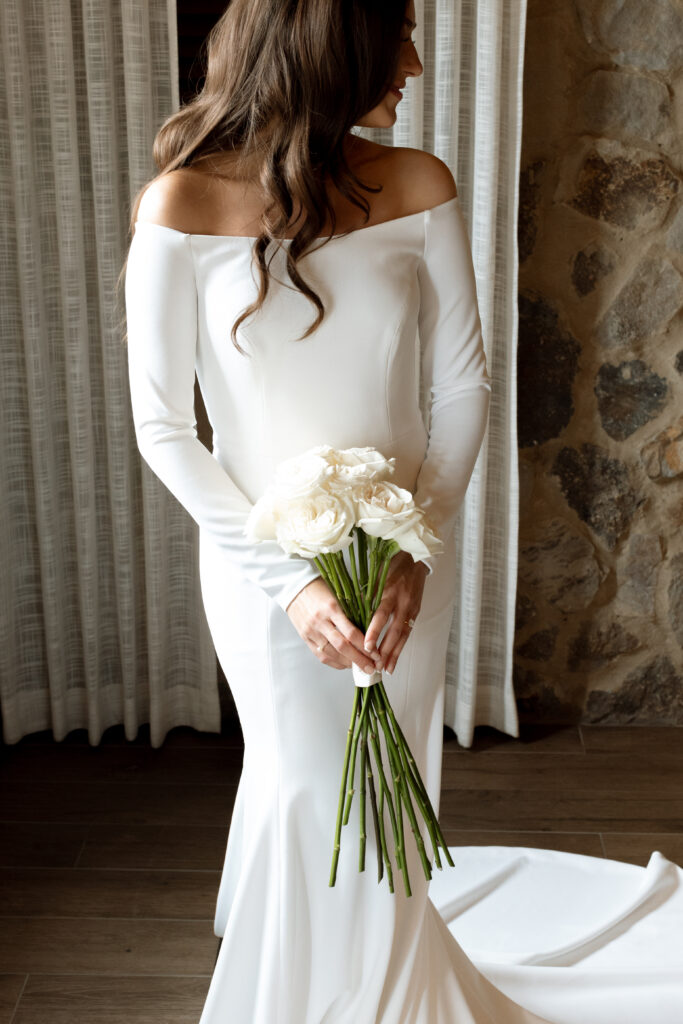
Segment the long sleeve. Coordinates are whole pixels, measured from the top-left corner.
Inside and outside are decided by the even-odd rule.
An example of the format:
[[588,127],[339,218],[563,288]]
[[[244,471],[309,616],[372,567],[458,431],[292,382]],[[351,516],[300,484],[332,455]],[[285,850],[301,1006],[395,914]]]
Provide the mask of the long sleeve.
[[[455,196],[454,201],[426,213],[424,254],[419,266],[420,307],[418,320],[423,378],[431,393],[431,403],[428,448],[416,482],[415,501],[424,508],[432,525],[441,539],[446,540],[453,530],[486,430],[491,388],[483,345],[472,258],[466,224],[459,198]],[[438,556],[422,559],[432,572]]]
[[146,224],[143,231],[136,230],[129,251],[125,283],[130,394],[137,443],[143,459],[199,525],[239,568],[244,576],[259,586],[284,609],[302,588],[320,575],[313,563],[300,557],[287,555],[274,540],[251,544],[242,533],[252,504],[197,437],[194,407],[194,380],[198,327],[197,294],[191,236],[171,229],[151,231]]

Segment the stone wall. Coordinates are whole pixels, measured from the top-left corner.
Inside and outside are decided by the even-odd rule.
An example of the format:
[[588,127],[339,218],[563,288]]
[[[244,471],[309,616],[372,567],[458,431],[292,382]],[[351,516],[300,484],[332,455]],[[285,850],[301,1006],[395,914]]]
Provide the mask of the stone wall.
[[514,681],[520,720],[683,724],[683,0],[528,0],[519,235],[518,435],[520,466],[520,537]]

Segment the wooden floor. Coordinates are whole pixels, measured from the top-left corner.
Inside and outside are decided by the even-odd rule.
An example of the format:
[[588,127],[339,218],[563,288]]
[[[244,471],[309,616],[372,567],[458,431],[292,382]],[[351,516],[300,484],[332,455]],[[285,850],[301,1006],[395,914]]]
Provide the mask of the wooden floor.
[[[218,950],[213,917],[230,816],[243,756],[240,735],[199,734],[189,729],[173,729],[160,749],[152,750],[146,728],[135,742],[126,742],[121,728],[109,729],[99,747],[89,747],[85,731],[75,731],[59,744],[48,734],[35,734],[1,751],[0,930],[0,1024],[197,1024]],[[477,727],[473,747],[464,750],[446,729],[440,819],[450,845],[511,845],[549,848],[646,864],[653,849],[683,865],[683,729],[671,727],[522,726],[517,740],[487,727]]]

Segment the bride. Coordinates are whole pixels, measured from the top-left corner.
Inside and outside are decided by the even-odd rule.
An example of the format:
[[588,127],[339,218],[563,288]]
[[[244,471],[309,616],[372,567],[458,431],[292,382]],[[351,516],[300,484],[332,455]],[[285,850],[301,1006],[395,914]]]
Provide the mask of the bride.
[[[359,826],[353,814],[345,828],[335,886],[328,885],[341,768],[353,693],[352,664],[372,674],[378,668],[437,815],[440,794],[446,649],[454,607],[455,521],[486,430],[490,391],[467,228],[452,174],[442,160],[418,150],[381,146],[358,137],[353,128],[392,126],[407,81],[423,72],[410,31],[416,24],[412,0],[232,0],[209,38],[207,79],[200,93],[161,125],[153,150],[159,173],[135,198],[125,276],[130,392],[137,442],[144,460],[198,523],[201,596],[217,653],[233,694],[244,737],[244,757],[216,905],[215,933],[223,938],[199,1024],[612,1024],[672,1024],[683,1017],[680,986],[665,1004],[662,984],[655,1016],[629,1015],[638,1000],[611,1016],[615,980],[547,967],[495,964],[496,929],[475,964],[447,924],[448,908],[464,904],[457,865],[440,871],[438,910],[413,843],[406,852],[413,894],[379,885],[374,872],[357,870]],[[383,598],[365,634],[348,620],[311,560],[285,554],[275,542],[249,543],[243,528],[279,462],[323,443],[339,448],[373,446],[396,462],[395,483],[411,491],[444,542],[443,555],[417,560],[401,552],[393,558]],[[193,404],[195,371],[214,434],[211,454],[197,439]],[[542,893],[549,877],[540,867],[529,888]],[[493,869],[510,873],[499,848],[492,848]],[[422,384],[430,402],[424,415],[419,402]],[[561,862],[560,880],[572,878],[569,863]]]

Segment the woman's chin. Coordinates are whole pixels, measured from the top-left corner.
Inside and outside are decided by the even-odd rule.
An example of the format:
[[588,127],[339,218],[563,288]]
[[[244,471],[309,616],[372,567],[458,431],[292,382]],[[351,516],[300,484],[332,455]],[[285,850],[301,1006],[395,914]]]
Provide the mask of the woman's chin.
[[396,106],[382,105],[382,109],[375,109],[358,122],[359,127],[377,128],[386,127],[391,127],[395,124],[397,117],[397,113]]

